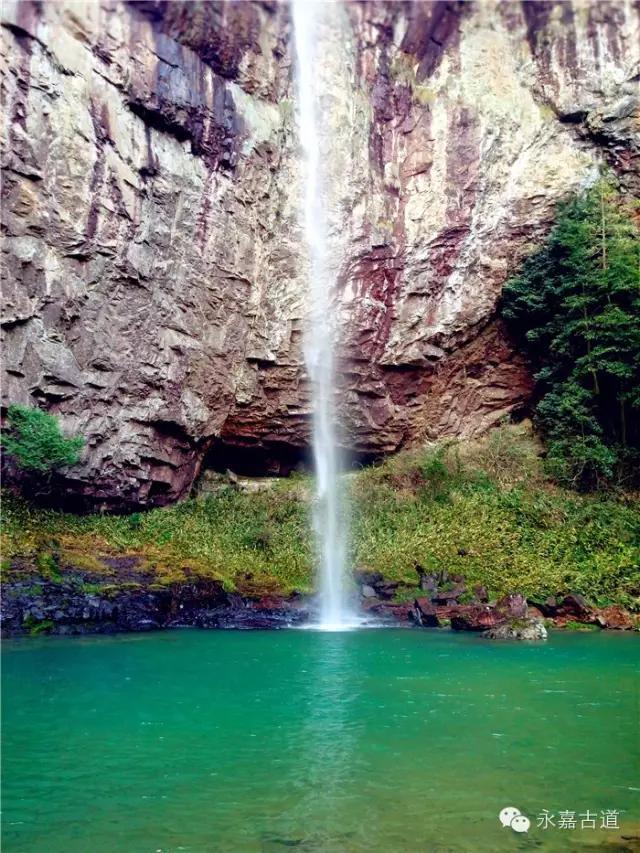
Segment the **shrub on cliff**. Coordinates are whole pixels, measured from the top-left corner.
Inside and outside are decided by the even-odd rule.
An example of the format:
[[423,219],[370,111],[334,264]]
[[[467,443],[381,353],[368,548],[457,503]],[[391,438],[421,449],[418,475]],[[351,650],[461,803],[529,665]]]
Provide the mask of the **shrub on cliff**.
[[557,221],[546,243],[526,260],[519,275],[505,285],[502,311],[534,364],[538,400],[534,418],[547,444],[547,462],[550,473],[561,482],[577,488],[591,488],[625,480],[636,469],[640,453],[640,233],[637,226],[638,204],[622,197],[606,178],[559,209]]
[[8,407],[8,429],[1,438],[2,447],[12,456],[22,471],[48,475],[60,467],[78,463],[84,442],[82,437],[66,437],[62,434],[60,426],[56,417],[36,408],[15,404]]

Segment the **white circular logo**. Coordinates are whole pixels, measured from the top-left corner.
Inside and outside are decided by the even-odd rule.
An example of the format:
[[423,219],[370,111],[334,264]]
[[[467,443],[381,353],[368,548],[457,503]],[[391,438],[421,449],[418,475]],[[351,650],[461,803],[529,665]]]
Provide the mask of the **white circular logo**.
[[502,809],[499,814],[499,819],[503,827],[509,827],[514,831],[518,833],[527,833],[530,827],[530,821],[525,815],[521,814],[520,810],[513,806],[509,806]]

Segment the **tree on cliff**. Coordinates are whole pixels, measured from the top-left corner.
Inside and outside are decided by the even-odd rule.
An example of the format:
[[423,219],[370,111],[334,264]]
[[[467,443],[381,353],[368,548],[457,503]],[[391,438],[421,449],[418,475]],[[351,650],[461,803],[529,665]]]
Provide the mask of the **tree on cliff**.
[[36,408],[15,404],[8,407],[8,430],[2,435],[1,442],[2,446],[15,460],[19,468],[23,471],[49,475],[57,468],[78,463],[84,443],[83,437],[64,437],[58,421],[54,416]]
[[546,243],[526,260],[519,274],[504,287],[503,312],[534,364],[537,391],[536,422],[547,442],[547,464],[558,480],[578,488],[591,488],[616,481],[621,482],[635,471],[640,457],[640,240],[638,203],[622,197],[610,180],[602,178],[598,183],[560,208],[556,223]]

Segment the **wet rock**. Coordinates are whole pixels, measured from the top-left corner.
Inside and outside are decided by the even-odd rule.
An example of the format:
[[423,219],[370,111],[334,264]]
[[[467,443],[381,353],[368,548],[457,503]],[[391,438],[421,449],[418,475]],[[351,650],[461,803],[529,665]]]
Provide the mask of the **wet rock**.
[[375,589],[371,586],[367,584],[363,584],[361,588],[361,592],[364,598],[373,598],[377,597]]
[[413,621],[414,615],[414,607],[412,602],[400,602],[382,601],[371,599],[364,599],[362,606],[363,611],[374,616],[390,622],[404,623],[405,624],[409,621]]
[[507,619],[484,632],[483,636],[489,639],[501,639],[524,640],[534,641],[547,639],[547,630],[542,620],[536,619]]
[[423,597],[414,599],[413,619],[416,624],[425,627],[438,627],[440,624],[436,609],[429,598]]
[[111,633],[121,631],[132,632],[181,627],[222,628],[277,628],[300,623],[308,620],[308,612],[303,602],[293,598],[288,600],[272,596],[256,599],[226,594],[218,581],[202,580],[175,584],[163,589],[151,590],[140,587],[105,585],[103,593],[85,592],[77,581],[53,583],[39,579],[37,584],[30,582],[11,582],[7,584],[0,608],[0,629],[3,636],[37,633],[45,626],[48,633],[67,634]]

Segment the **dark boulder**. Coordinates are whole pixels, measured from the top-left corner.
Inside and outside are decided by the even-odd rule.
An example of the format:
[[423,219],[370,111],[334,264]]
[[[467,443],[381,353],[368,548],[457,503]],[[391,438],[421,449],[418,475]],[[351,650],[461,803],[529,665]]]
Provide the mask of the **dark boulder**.
[[356,583],[360,585],[361,594],[366,598],[370,598],[377,597],[385,599],[389,599],[393,598],[400,584],[398,582],[385,580],[384,576],[381,573],[367,570],[354,570],[353,575]]
[[6,582],[0,610],[0,625],[3,636],[46,633],[63,634],[84,634],[145,631],[172,627],[277,628],[307,621],[308,614],[303,602],[279,597],[247,598],[237,594],[227,594],[219,581],[204,579],[172,584],[166,588],[149,589],[137,584],[103,584],[97,589],[80,577],[54,582],[40,578]]
[[585,617],[589,615],[591,609],[582,595],[576,593],[572,593],[564,597],[558,609],[559,615],[567,615],[579,617]]
[[549,596],[545,599],[529,598],[527,600],[528,605],[536,607],[544,617],[551,618],[555,617],[558,612],[558,602],[555,596]]
[[357,569],[353,571],[354,580],[360,585],[367,584],[374,588],[379,584],[384,582],[384,577],[381,573],[364,569]]
[[421,597],[414,600],[413,615],[413,621],[418,625],[425,627],[438,627],[440,623],[436,609],[428,597]]

